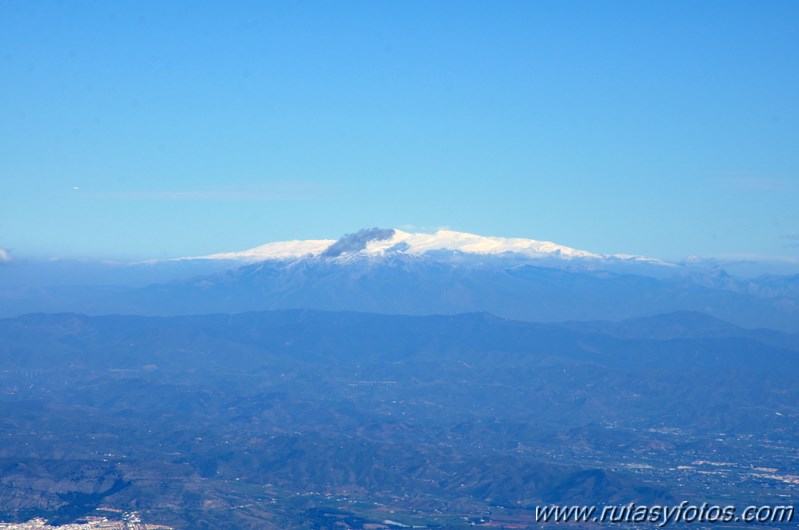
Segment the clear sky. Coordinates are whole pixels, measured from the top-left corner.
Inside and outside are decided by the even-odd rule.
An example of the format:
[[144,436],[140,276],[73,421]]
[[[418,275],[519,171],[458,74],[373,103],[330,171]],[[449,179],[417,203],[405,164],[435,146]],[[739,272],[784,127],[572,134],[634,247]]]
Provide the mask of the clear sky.
[[173,257],[247,248],[270,241],[300,238],[333,238],[364,227],[412,227],[422,232],[444,227],[483,234],[541,239],[598,252],[626,252],[677,260],[689,255],[752,254],[799,257],[799,1],[502,1],[237,2],[0,0],[0,246],[15,255],[126,258]]

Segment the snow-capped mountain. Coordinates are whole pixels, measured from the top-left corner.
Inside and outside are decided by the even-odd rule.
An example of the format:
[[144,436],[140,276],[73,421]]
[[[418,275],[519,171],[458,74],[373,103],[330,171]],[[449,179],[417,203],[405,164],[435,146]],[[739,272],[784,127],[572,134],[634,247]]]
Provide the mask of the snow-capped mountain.
[[[404,230],[371,228],[333,239],[276,242],[243,251],[117,267],[113,281],[91,269],[93,283],[59,285],[49,288],[22,289],[0,285],[0,313],[77,311],[91,314],[114,313],[169,315],[305,308],[403,314],[452,314],[482,310],[504,317],[531,321],[616,320],[677,311],[699,311],[744,327],[769,327],[799,332],[799,276],[771,277],[743,280],[716,268],[708,270],[690,263],[675,264],[638,256],[602,254],[533,239],[490,237],[448,230],[415,234]],[[148,282],[130,280],[134,275],[153,279]]]
[[535,260],[556,258],[562,260],[606,260],[644,262],[652,264],[669,265],[661,260],[639,256],[614,254],[608,255],[595,253],[557,244],[553,242],[522,238],[493,237],[449,230],[439,230],[434,233],[414,233],[396,229],[385,229],[373,228],[346,235],[338,240],[323,239],[319,240],[299,240],[269,243],[244,251],[219,253],[182,259],[229,260],[249,263],[272,260],[292,260],[311,257],[336,258],[350,256],[382,256],[400,254],[415,256],[434,254],[440,257],[449,253],[482,256],[502,255]]

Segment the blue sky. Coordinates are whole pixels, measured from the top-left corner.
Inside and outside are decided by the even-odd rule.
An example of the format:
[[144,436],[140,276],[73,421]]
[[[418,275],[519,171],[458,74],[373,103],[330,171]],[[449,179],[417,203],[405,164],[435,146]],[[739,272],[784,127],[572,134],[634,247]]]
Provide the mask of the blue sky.
[[271,240],[336,237],[363,227],[414,227],[422,232],[444,226],[474,233],[543,239],[598,252],[626,252],[678,260],[688,255],[755,254],[799,258],[799,37],[798,1],[376,2],[29,2],[0,0],[0,245],[16,256],[133,258],[170,257],[248,248]]

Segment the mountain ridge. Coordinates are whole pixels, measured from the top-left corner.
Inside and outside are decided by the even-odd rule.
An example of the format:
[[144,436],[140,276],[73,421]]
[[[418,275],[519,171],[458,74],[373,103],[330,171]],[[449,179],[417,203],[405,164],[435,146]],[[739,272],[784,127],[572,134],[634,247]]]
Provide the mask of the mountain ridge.
[[442,230],[434,234],[413,234],[392,229],[370,228],[346,235],[336,240],[314,240],[267,244],[267,254],[249,253],[241,261],[222,259],[191,259],[144,264],[115,272],[117,278],[136,275],[153,278],[150,282],[101,282],[103,270],[85,269],[90,278],[79,285],[70,283],[50,284],[35,279],[38,268],[14,283],[14,264],[6,265],[9,275],[0,285],[0,317],[39,311],[168,315],[302,308],[398,314],[450,314],[481,311],[526,321],[619,320],[676,311],[697,311],[748,328],[764,327],[799,333],[799,275],[742,279],[717,268],[706,270],[634,256],[594,254],[546,242],[515,238],[493,238]]
[[404,253],[414,255],[448,251],[466,254],[485,255],[517,254],[531,259],[556,258],[567,260],[583,259],[600,260],[642,261],[667,266],[677,266],[659,259],[627,254],[601,254],[578,249],[551,242],[526,238],[510,238],[495,236],[487,236],[439,228],[435,233],[408,232],[395,228],[386,229],[370,228],[347,234],[337,240],[324,239],[298,240],[272,242],[242,251],[224,252],[201,256],[175,258],[175,260],[228,260],[248,263],[271,260],[287,260],[314,257],[327,257],[332,258],[355,253],[372,256],[380,256],[393,253]]

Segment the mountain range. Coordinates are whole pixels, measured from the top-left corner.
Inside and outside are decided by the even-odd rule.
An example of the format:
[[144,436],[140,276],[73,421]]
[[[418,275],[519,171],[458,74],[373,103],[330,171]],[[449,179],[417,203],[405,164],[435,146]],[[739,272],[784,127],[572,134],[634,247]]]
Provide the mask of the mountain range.
[[276,242],[243,251],[131,264],[5,261],[0,269],[0,333],[0,521],[25,521],[41,516],[56,524],[135,513],[171,528],[370,529],[408,526],[433,529],[530,528],[534,507],[543,503],[598,504],[709,502],[724,504],[793,502],[799,487],[797,379],[799,372],[799,275],[742,277],[697,262],[673,263],[643,256],[599,254],[541,241],[480,236],[444,230],[429,235],[373,227],[333,240]]
[[266,244],[249,250],[126,265],[86,266],[88,273],[63,274],[67,280],[51,274],[49,279],[19,273],[25,266],[19,263],[14,281],[14,262],[3,266],[7,279],[0,283],[3,317],[39,311],[48,312],[68,311],[95,314],[117,313],[151,315],[170,315],[302,308],[424,315],[484,311],[509,318],[536,321],[617,320],[677,311],[701,312],[748,328],[764,327],[799,332],[799,275],[763,275],[753,278],[736,277],[717,267],[707,268],[695,263],[671,263],[654,258],[629,255],[604,255],[530,239],[489,237],[444,230],[432,234],[408,233],[400,229],[365,229],[336,240],[291,241]]

